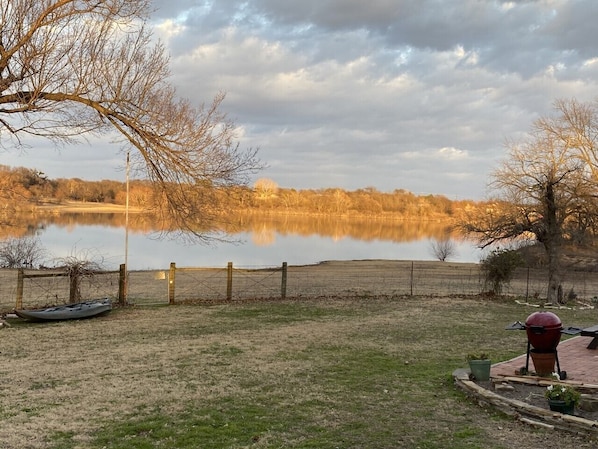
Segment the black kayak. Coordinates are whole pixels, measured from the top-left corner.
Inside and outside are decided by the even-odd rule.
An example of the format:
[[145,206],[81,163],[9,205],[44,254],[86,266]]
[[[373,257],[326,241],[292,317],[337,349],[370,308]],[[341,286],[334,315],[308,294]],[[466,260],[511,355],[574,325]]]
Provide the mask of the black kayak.
[[40,309],[22,310],[14,310],[15,314],[20,317],[32,321],[52,321],[89,318],[109,312],[112,308],[111,301],[107,298],[103,299],[95,300]]

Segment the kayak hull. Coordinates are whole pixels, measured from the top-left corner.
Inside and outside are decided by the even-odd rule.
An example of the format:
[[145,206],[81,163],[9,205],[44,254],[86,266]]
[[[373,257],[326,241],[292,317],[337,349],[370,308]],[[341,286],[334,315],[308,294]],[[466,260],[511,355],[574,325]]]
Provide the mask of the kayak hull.
[[15,310],[15,314],[21,318],[33,321],[56,321],[76,319],[82,319],[89,318],[104,314],[112,310],[111,300],[107,299],[87,301],[73,304],[69,304],[41,309],[24,310]]

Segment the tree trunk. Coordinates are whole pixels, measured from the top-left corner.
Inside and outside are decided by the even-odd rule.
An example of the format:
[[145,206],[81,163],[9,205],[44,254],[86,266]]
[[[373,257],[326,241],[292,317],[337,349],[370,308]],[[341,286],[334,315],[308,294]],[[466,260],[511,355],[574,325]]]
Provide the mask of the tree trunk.
[[551,304],[555,305],[559,303],[559,292],[561,285],[560,256],[560,250],[559,245],[550,245],[550,248],[546,247],[548,258],[548,286],[547,299]]
[[561,228],[557,214],[557,206],[556,202],[553,182],[549,181],[546,185],[545,198],[545,209],[546,207],[544,245],[546,250],[548,261],[548,284],[547,301],[554,305],[558,304],[559,300],[559,288],[561,284],[560,256],[561,250]]

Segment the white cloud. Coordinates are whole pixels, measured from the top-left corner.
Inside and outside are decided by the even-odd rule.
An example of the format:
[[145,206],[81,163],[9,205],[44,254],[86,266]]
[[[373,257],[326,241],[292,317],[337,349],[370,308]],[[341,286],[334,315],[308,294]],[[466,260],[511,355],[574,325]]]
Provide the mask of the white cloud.
[[436,153],[440,158],[452,161],[465,159],[469,156],[467,152],[453,147],[444,147],[439,149]]
[[[296,1],[264,0],[154,0],[153,26],[171,54],[172,80],[181,95],[198,104],[209,102],[218,91],[228,92],[223,108],[238,125],[241,145],[259,147],[262,160],[270,166],[257,176],[273,178],[280,186],[299,188],[339,187],[349,189],[372,186],[385,191],[400,189],[462,197],[483,197],[488,174],[503,154],[505,138],[520,138],[538,116],[550,113],[554,99],[566,97],[592,101],[598,88],[598,29],[593,22],[598,13],[598,2],[591,0],[510,1],[376,0],[310,0]],[[113,159],[118,160],[118,149],[104,143],[107,172],[114,174]],[[80,174],[79,165],[63,163],[61,177],[70,166],[74,177]],[[32,164],[47,171],[36,159]]]
[[171,19],[167,19],[156,25],[155,28],[157,36],[164,40],[168,41],[181,34],[185,32],[185,27],[178,21]]

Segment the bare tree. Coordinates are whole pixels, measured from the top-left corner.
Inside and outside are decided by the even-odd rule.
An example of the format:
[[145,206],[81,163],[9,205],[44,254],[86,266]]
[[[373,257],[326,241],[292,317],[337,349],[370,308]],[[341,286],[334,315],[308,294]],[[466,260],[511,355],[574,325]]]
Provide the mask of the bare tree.
[[569,226],[568,231],[574,240],[577,239],[579,243],[584,243],[583,239],[591,233],[592,237],[596,237],[598,209],[596,199],[598,199],[598,99],[591,102],[580,102],[575,99],[560,99],[555,102],[555,115],[543,117],[536,121],[533,128],[538,132],[544,133],[563,147],[570,149],[570,156],[580,161],[586,172],[590,185],[583,194],[590,197],[595,201],[585,201],[574,213],[577,217],[573,222],[573,226]]
[[45,250],[42,246],[40,240],[36,237],[25,237],[21,238],[10,238],[0,243],[0,265],[4,268],[33,268],[41,263],[46,254]]
[[145,25],[151,0],[0,0],[0,145],[14,144],[23,146],[23,135],[43,136],[58,143],[72,143],[90,133],[101,134],[117,131],[124,149],[135,148],[134,168],[142,171],[156,186],[155,204],[163,215],[165,226],[190,232],[203,241],[217,216],[215,188],[247,183],[249,176],[261,167],[254,150],[241,151],[235,141],[234,124],[219,110],[225,94],[219,93],[211,104],[196,109],[186,100],[178,98],[173,87],[166,81],[169,76],[168,59],[162,46],[154,43]]
[[590,172],[595,183],[598,183],[598,99],[592,103],[585,103],[572,99],[560,99],[555,102],[556,115],[539,118],[534,125],[535,130],[544,133],[554,140],[559,142],[561,146],[571,149],[571,155],[581,160]]
[[430,244],[432,253],[438,260],[443,262],[456,255],[456,247],[454,242],[449,237],[445,237],[437,240],[432,240]]
[[501,240],[512,240],[520,237],[531,236],[544,247],[548,262],[548,300],[553,303],[558,303],[561,283],[561,256],[563,243],[573,237],[569,230],[577,228],[586,213],[593,214],[595,186],[591,178],[591,172],[581,159],[577,158],[566,140],[556,138],[554,133],[542,126],[542,120],[538,120],[526,140],[519,142],[508,142],[508,159],[493,173],[491,185],[497,193],[496,202],[476,217],[471,217],[465,225],[466,231],[479,235],[481,247],[486,247]]
[[267,178],[259,178],[254,184],[254,190],[258,199],[266,199],[271,198],[277,195],[279,188],[277,183],[271,179]]

